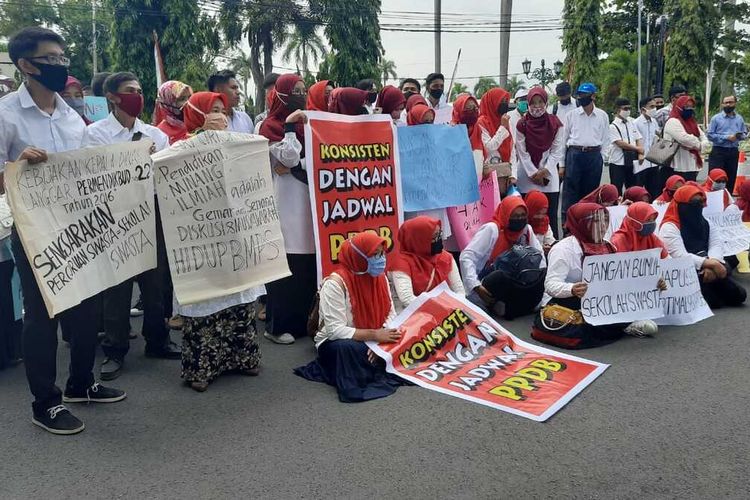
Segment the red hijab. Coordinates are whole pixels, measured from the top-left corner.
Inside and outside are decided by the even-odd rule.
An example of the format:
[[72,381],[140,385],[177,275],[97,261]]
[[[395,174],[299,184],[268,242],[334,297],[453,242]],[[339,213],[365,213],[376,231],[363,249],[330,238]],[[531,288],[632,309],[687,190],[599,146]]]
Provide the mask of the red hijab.
[[493,217],[493,221],[496,225],[499,233],[498,238],[494,246],[487,264],[489,265],[493,264],[496,258],[509,249],[518,241],[522,234],[526,231],[526,227],[518,231],[511,231],[506,229],[513,211],[520,207],[525,208],[528,217],[529,210],[523,200],[520,196],[508,196],[502,200],[496,209]]
[[[680,96],[673,106],[671,111],[668,117],[677,119],[682,125],[686,132],[700,139],[700,131],[696,120],[695,115],[686,120],[682,116],[682,112],[685,106],[689,104],[695,107],[695,100],[690,96]],[[690,150],[690,152],[695,158],[698,166],[702,168],[703,160],[700,151]]]
[[325,93],[326,92],[326,88],[331,82],[328,80],[322,80],[312,85],[308,90],[306,105],[306,110],[317,111],[328,111],[328,104]]
[[[288,98],[291,94],[296,84],[302,80],[300,76],[295,74],[286,74],[279,76],[274,87],[273,95],[268,97],[272,100],[267,117],[263,120],[259,132],[271,142],[279,142],[284,138],[285,121],[291,113],[287,106]],[[300,123],[296,123],[295,130],[297,137],[303,148],[302,154],[304,157],[304,126]]]
[[705,191],[699,186],[687,184],[677,190],[666,211],[661,223],[661,226],[668,222],[674,224],[677,228],[681,228],[681,223],[679,215],[678,206],[679,203],[689,203],[692,198],[697,194],[702,194],[705,202]]
[[352,116],[362,114],[362,109],[368,96],[367,91],[351,87],[342,87],[335,89],[331,93],[328,110],[329,112]]
[[469,101],[473,101],[477,106],[477,113],[478,111],[479,105],[476,99],[468,93],[464,93],[459,95],[453,104],[452,119],[451,123],[455,125],[456,124],[464,123],[467,127],[469,139],[471,144],[472,150],[478,150],[483,151],[483,146],[480,129],[476,125],[476,123],[470,125],[461,120],[466,105]]
[[391,85],[385,85],[378,95],[376,107],[382,108],[382,113],[389,114],[402,106],[405,106],[406,100],[402,92],[397,88]]
[[[545,235],[549,228],[550,219],[548,215],[549,205],[549,200],[543,193],[537,190],[530,190],[525,196],[524,200],[528,209],[528,216],[529,222],[535,234],[540,235]],[[544,218],[536,219],[535,215],[544,210]]]
[[[498,114],[498,109],[501,103],[510,101],[510,95],[506,90],[496,87],[487,91],[482,97],[480,104],[480,115],[478,124],[488,132],[493,137],[501,125],[501,115]],[[503,162],[510,161],[510,157],[512,146],[512,140],[509,136],[501,145],[499,151]]]
[[602,205],[607,204],[616,204],[619,198],[617,188],[612,184],[605,184],[596,189],[581,199],[581,202],[593,203]]
[[750,222],[750,180],[746,180],[740,183],[738,189],[738,197],[736,201],[737,206],[744,212],[742,218],[743,222]]
[[627,210],[627,215],[624,219],[621,226],[613,235],[611,240],[612,244],[616,247],[618,252],[626,252],[661,248],[661,258],[667,258],[668,252],[664,244],[659,237],[653,234],[643,237],[639,233],[642,226],[650,217],[659,214],[649,203],[638,201],[629,206]]
[[530,104],[533,97],[538,96],[542,98],[545,105],[545,113],[539,117],[532,117],[530,113],[526,113],[517,124],[517,130],[524,134],[526,148],[534,165],[538,167],[542,159],[543,154],[550,149],[555,138],[558,130],[562,127],[562,123],[559,118],[546,112],[546,106],[548,99],[546,91],[540,87],[534,87],[529,91],[527,99]]
[[385,275],[373,277],[366,273],[367,261],[351,245],[355,245],[361,252],[369,257],[374,255],[379,246],[385,244],[386,240],[368,231],[356,235],[342,244],[339,255],[340,264],[335,271],[344,281],[352,308],[353,324],[354,328],[378,329],[383,327],[391,308],[391,299],[387,280]]
[[405,108],[407,113],[417,104],[424,104],[425,106],[429,106],[425,98],[419,94],[415,94],[411,96],[406,102],[406,106]]
[[[640,186],[634,186],[625,190],[623,197],[624,200],[629,200],[633,202],[643,202],[650,203],[650,195],[648,191],[644,187]],[[643,199],[646,198],[646,200]]]
[[609,254],[616,252],[616,248],[608,241],[604,240],[598,243],[593,240],[592,235],[593,215],[598,212],[608,214],[606,208],[596,203],[584,202],[580,202],[573,205],[568,209],[565,226],[571,235],[576,238],[583,250],[584,256]]
[[430,113],[434,115],[434,111],[426,105],[417,104],[411,108],[411,109],[407,114],[407,125],[411,126],[416,125],[421,125],[426,115]]
[[441,226],[440,221],[426,216],[419,216],[415,218],[405,221],[398,231],[399,250],[389,257],[389,270],[403,272],[411,277],[413,292],[417,296],[432,289],[447,280],[453,265],[453,257],[448,252],[444,251],[436,255],[431,255],[431,245],[435,230]]
[[[715,168],[710,170],[707,178],[703,185],[704,190],[707,192],[713,191],[714,182],[728,182],[728,175],[723,169],[719,168]],[[731,203],[731,199],[728,191],[725,187],[723,195],[724,208],[727,208]]]
[[225,94],[212,92],[197,92],[192,95],[183,109],[183,120],[188,132],[192,133],[203,127],[205,120],[205,114],[210,113],[212,106],[217,99],[222,101],[226,109],[228,107],[228,100]]
[[657,197],[656,201],[669,202],[672,200],[672,193],[678,189],[677,183],[679,182],[685,185],[685,180],[682,176],[678,175],[671,175],[667,180],[664,188],[661,194]]

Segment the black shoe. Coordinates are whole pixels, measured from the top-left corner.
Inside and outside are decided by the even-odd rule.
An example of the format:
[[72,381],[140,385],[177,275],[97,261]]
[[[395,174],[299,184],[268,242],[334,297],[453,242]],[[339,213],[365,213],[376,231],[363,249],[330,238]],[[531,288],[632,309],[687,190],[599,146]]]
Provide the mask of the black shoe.
[[135,305],[131,308],[130,312],[130,316],[133,317],[138,317],[143,315],[144,313],[144,309],[142,301],[142,298],[139,297],[139,299]]
[[110,381],[118,378],[121,373],[124,362],[124,360],[108,357],[103,361],[101,368],[101,380]]
[[145,356],[149,358],[172,359],[181,359],[181,349],[173,341],[169,341],[159,349],[153,349],[149,346],[146,347],[145,352]]
[[111,403],[118,402],[126,398],[126,394],[124,391],[103,386],[95,382],[92,386],[83,391],[71,392],[67,390],[63,396],[63,402],[68,403],[86,403],[90,402],[97,403]]
[[32,423],[42,428],[51,433],[59,435],[69,435],[76,434],[84,430],[85,426],[83,422],[70,413],[64,405],[57,405],[46,410],[38,414],[35,412],[32,418]]

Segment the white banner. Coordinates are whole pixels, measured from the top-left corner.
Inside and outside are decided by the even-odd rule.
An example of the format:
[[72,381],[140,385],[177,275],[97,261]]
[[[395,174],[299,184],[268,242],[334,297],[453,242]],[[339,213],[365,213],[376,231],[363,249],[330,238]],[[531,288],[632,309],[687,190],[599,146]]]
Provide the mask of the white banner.
[[102,291],[156,266],[156,246],[154,196],[152,161],[149,155],[152,142],[146,140],[51,154],[45,163],[30,165],[26,162],[8,163],[5,170],[5,179],[9,203],[17,229],[50,317],[74,306]]
[[660,325],[690,325],[712,316],[712,312],[702,296],[698,277],[693,260],[689,257],[680,257],[682,258],[665,259],[660,262],[661,276],[667,284],[667,290],[661,293],[661,299],[664,312],[663,316],[655,320]]
[[712,223],[714,229],[719,230],[722,235],[724,256],[732,256],[747,250],[750,246],[750,230],[744,224],[742,220],[742,212],[736,205],[732,204],[727,207],[723,212],[716,212],[708,214],[704,213],[704,217]]
[[178,303],[185,305],[229,295],[288,276],[289,272],[279,220],[271,175],[268,141],[264,137],[228,132],[206,131],[154,155],[157,191],[171,274]]
[[614,206],[607,207],[609,214],[609,226],[605,235],[605,240],[611,240],[612,235],[619,229],[623,221],[626,216],[628,206],[624,205],[616,205]]

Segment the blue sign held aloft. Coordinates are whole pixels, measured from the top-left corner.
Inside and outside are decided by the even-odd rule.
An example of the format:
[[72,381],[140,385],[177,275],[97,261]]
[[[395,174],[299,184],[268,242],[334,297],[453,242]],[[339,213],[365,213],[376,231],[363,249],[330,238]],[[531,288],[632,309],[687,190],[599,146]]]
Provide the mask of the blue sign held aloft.
[[85,108],[84,113],[87,119],[94,123],[107,117],[109,113],[107,101],[106,97],[92,96],[84,96],[84,102]]

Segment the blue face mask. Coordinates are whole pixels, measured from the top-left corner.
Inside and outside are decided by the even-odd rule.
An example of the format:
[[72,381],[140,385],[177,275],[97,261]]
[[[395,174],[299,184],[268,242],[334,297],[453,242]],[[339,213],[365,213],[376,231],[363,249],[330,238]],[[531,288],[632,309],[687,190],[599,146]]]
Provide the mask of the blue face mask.
[[378,277],[384,274],[386,267],[386,258],[385,254],[368,257],[350,241],[352,248],[367,261],[367,270],[363,272],[354,272],[359,275],[368,274],[373,277]]
[[657,224],[654,220],[653,222],[650,222],[642,223],[642,227],[639,232],[640,235],[645,237],[650,235],[654,233],[656,229]]
[[726,189],[726,182],[714,182],[712,187],[712,191],[722,191]]

